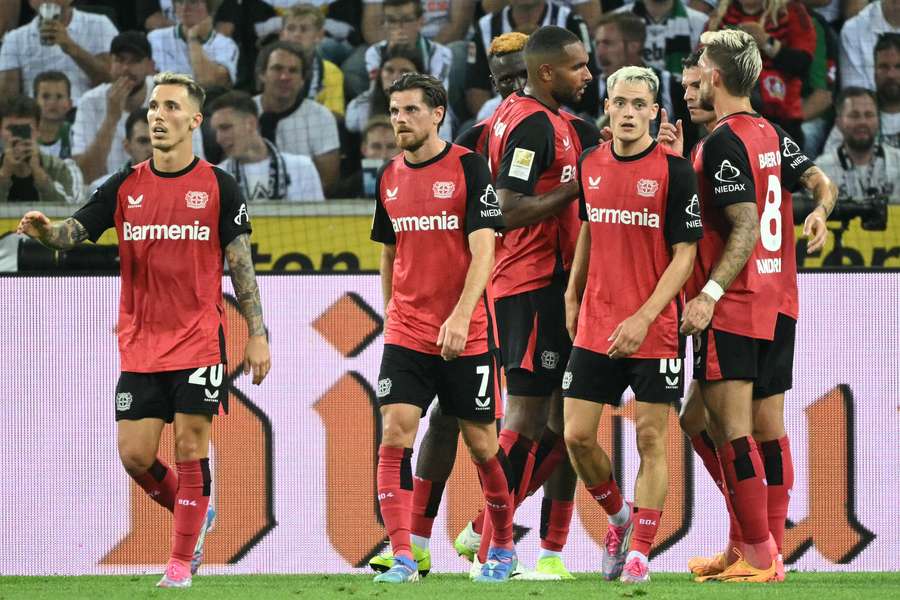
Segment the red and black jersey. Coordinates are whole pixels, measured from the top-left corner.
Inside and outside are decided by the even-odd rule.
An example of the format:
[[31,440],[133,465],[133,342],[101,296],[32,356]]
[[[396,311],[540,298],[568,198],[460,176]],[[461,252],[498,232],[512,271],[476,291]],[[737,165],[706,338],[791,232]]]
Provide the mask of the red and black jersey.
[[[483,228],[501,229],[504,224],[485,159],[465,148],[448,143],[442,152],[430,160],[416,164],[408,163],[402,153],[386,164],[379,172],[376,190],[376,205],[371,237],[374,241],[397,246],[393,268],[391,297],[388,305],[385,342],[429,354],[440,354],[440,347],[436,343],[440,328],[452,312],[462,292],[471,259],[468,243],[468,234]],[[471,317],[468,339],[462,355],[477,355],[488,351],[488,317],[484,303],[479,303]]]
[[[789,1],[774,25],[768,17],[764,23],[765,31],[782,44],[781,51],[772,59],[762,52],[763,68],[759,77],[759,81],[762,104],[761,112],[767,117],[777,121],[786,120],[803,121],[801,90],[815,52],[817,39],[814,25],[804,5],[798,1]],[[750,15],[744,12],[739,2],[732,2],[722,19],[722,28],[734,28],[746,22],[760,23],[760,14]]]
[[491,118],[489,117],[474,125],[459,135],[454,142],[456,144],[482,155],[486,155],[486,142]]
[[[677,243],[698,241],[703,234],[696,180],[690,162],[654,141],[645,151],[633,156],[621,157],[616,155],[611,141],[584,152],[579,163],[580,218],[589,224],[591,237],[590,257],[575,346],[605,355],[610,344],[609,338],[619,323],[634,314],[652,294],[671,260],[671,247]],[[630,358],[675,358],[680,356],[679,317],[677,305],[681,298],[676,296],[651,324],[644,342]]]
[[[518,91],[506,98],[493,115],[488,136],[488,159],[497,189],[506,189],[529,196],[543,194],[575,178],[579,143],[567,119],[530,96]],[[536,224],[508,231],[499,239],[492,283],[495,297],[501,298],[544,287],[549,284],[556,269],[569,270],[574,252],[574,241],[569,234],[578,228],[577,205],[573,202],[559,213]]]
[[251,231],[247,207],[232,176],[196,157],[188,167],[174,174],[157,171],[150,160],[117,172],[99,187],[87,204],[72,216],[87,229],[90,239],[95,242],[106,229],[115,227],[118,237],[122,286],[117,330],[122,371],[145,373],[187,369],[225,362],[224,347],[225,314],[221,286],[223,271],[223,249],[237,236]]
[[708,280],[713,268],[719,261],[731,229],[723,210],[726,205],[743,202],[756,203],[760,224],[760,237],[747,263],[717,304],[711,325],[716,329],[753,338],[772,340],[777,313],[796,313],[796,266],[793,243],[793,212],[789,192],[798,185],[800,177],[812,164],[800,151],[799,147],[780,129],[758,115],[736,113],[723,118],[694,154],[694,168],[699,180],[704,236],[699,245],[693,276],[688,285],[688,297],[696,296]]

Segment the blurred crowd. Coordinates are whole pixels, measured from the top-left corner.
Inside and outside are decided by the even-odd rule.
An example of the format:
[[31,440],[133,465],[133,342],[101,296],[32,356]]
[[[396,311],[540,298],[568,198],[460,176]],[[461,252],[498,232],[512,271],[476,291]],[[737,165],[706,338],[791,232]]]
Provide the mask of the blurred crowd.
[[695,48],[703,31],[730,27],[744,29],[757,40],[765,61],[753,101],[759,113],[782,126],[840,187],[841,202],[880,206],[900,202],[900,0],[635,0],[351,0],[136,0],[7,0],[0,4],[0,142],[0,202],[81,202],[114,171],[149,158],[151,150],[146,111],[155,72],[188,72],[208,90],[203,127],[194,134],[195,153],[233,174],[248,200],[320,201],[331,198],[374,198],[375,171],[399,151],[392,134],[385,91],[403,72],[427,72],[441,79],[449,91],[450,110],[440,134],[450,141],[493,112],[500,101],[487,63],[493,38],[513,30],[528,34],[543,25],[559,25],[576,33],[588,48],[593,81],[579,104],[566,109],[602,124],[607,75],[628,64],[651,67],[661,80],[658,102],[671,118],[685,123],[686,150],[705,133],[690,123],[680,79],[683,59]]

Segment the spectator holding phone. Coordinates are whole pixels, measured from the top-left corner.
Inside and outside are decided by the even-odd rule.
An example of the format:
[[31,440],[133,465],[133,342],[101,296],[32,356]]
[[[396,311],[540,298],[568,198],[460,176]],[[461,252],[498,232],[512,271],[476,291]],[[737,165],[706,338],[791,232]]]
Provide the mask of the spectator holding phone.
[[38,142],[38,124],[40,120],[40,108],[33,99],[20,95],[11,97],[6,103],[0,115],[0,138],[3,142],[4,150],[0,160],[0,202],[55,203],[76,203],[81,200],[82,178],[77,166],[70,160],[65,160],[40,152]]

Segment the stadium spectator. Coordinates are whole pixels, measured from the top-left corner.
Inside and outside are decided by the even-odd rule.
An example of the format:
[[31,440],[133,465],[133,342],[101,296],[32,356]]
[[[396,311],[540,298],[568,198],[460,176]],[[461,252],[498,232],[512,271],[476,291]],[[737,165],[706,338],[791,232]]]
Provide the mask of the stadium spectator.
[[386,51],[383,63],[380,67],[369,89],[356,97],[348,104],[345,124],[349,132],[357,133],[361,132],[371,117],[388,115],[389,100],[386,91],[394,81],[407,72],[422,73],[423,67],[420,53],[412,46],[393,46]]
[[[581,17],[587,25],[590,31],[595,28],[603,11],[600,0],[556,0],[561,4],[571,9]],[[496,13],[501,11],[504,7],[508,5],[508,0],[482,0],[481,6],[484,13]],[[621,1],[617,0],[613,3],[608,0],[603,3],[610,10],[621,5]]]
[[[437,43],[444,44],[464,39],[473,21],[475,13],[475,0],[428,0],[423,3],[423,24],[420,30],[423,36]],[[363,36],[370,44],[385,39],[389,27],[384,18],[384,9],[385,3],[381,0],[363,0]]]
[[839,38],[822,16],[816,12],[811,12],[810,15],[816,31],[816,48],[807,78],[804,82],[801,90],[803,119],[802,128],[804,135],[804,153],[808,156],[817,156],[820,152],[825,140],[833,116],[832,107],[836,85]]
[[[58,7],[58,16],[52,19],[36,16],[31,22],[7,33],[0,48],[0,98],[27,92],[28,84],[41,72],[49,70],[61,71],[67,75],[71,83],[71,96],[77,107],[83,93],[91,87],[109,80],[109,57],[106,53],[117,30],[107,17],[74,9],[71,5],[73,0],[56,0],[42,4]],[[31,7],[36,8],[41,4],[41,0],[29,0]]]
[[700,35],[703,31],[707,21],[706,14],[686,6],[682,0],[637,0],[620,8],[615,12],[632,12],[644,20],[646,24],[646,35],[643,54],[644,64],[659,71],[663,70],[680,75],[683,61],[698,44]]
[[341,180],[333,195],[337,198],[375,198],[377,174],[382,165],[400,152],[390,121],[387,117],[374,117],[366,124],[361,145],[361,159],[360,168]]
[[[875,61],[875,92],[879,113],[878,118],[880,125],[878,133],[882,143],[900,149],[900,34],[883,34],[879,39],[874,49]],[[837,148],[843,141],[841,129],[836,126],[831,130],[825,145],[825,151],[829,152]]]
[[[470,113],[477,116],[483,104],[494,95],[487,58],[487,51],[493,39],[505,33],[515,31],[530,34],[540,27],[553,25],[567,29],[579,37],[589,55],[589,65],[592,75],[597,76],[589,29],[579,15],[570,8],[551,0],[510,0],[509,5],[494,14],[488,14],[480,18],[476,24],[473,39],[474,48],[470,49],[466,73],[466,103]],[[580,112],[593,113],[597,112],[598,100],[592,86],[583,96],[577,106],[568,107]]]
[[[648,66],[645,61],[646,51],[646,25],[643,19],[629,12],[620,12],[608,13],[602,17],[596,30],[594,40],[600,73],[593,84],[597,90],[597,96],[600,100],[599,108],[607,97],[607,77],[625,66]],[[697,128],[691,121],[689,112],[683,96],[683,90],[677,78],[668,71],[651,67],[658,80],[658,86],[655,91],[656,101],[672,121],[682,120],[685,139],[685,149],[691,149],[698,138]],[[662,118],[662,109],[651,121],[651,135],[655,136]]]
[[238,48],[234,41],[214,30],[212,24],[212,10],[217,0],[173,0],[178,24],[168,27],[151,31],[147,36],[152,48],[152,56],[159,70],[190,74],[204,87],[214,86],[231,87],[237,76]]
[[900,0],[876,0],[860,11],[858,15],[847,21],[841,30],[840,61],[842,87],[861,87],[875,90],[873,53],[871,53],[880,35],[886,33],[900,33]]
[[714,31],[719,29],[736,28],[749,33],[757,43],[763,59],[763,68],[760,74],[758,86],[761,97],[760,113],[768,119],[780,125],[801,148],[805,144],[801,125],[803,117],[801,92],[803,81],[807,76],[816,47],[815,29],[804,6],[795,0],[721,0],[715,14],[709,20],[709,30]]
[[161,29],[173,26],[177,24],[177,18],[175,10],[174,0],[137,0],[136,4],[137,18],[139,23],[143,25],[144,29],[149,32],[157,29]]
[[850,87],[843,89],[836,103],[837,111],[836,127],[842,133],[842,142],[836,149],[828,150],[815,161],[819,167],[832,179],[839,189],[839,198],[842,202],[851,201],[859,202],[886,199],[893,203],[900,203],[900,149],[882,143],[878,140],[879,118],[875,94],[864,88]]
[[257,78],[262,88],[262,94],[253,97],[261,111],[259,122],[262,136],[277,146],[282,152],[309,156],[316,165],[326,196],[339,177],[340,157],[340,144],[336,118],[326,107],[313,100],[306,99],[302,95],[305,67],[303,50],[295,44],[280,41],[270,44],[261,50],[256,67]]
[[[88,91],[83,97],[74,122],[72,152],[87,181],[91,181],[103,174],[118,170],[127,159],[123,144],[125,126],[129,113],[148,104],[153,89],[153,75],[156,70],[147,36],[140,32],[130,31],[117,35],[110,46],[112,83],[104,83]],[[194,152],[203,157],[202,138],[198,127],[193,133]]]
[[46,71],[39,74],[35,79],[33,85],[33,91],[34,97],[41,110],[41,114],[38,130],[38,141],[42,153],[64,159],[72,157],[72,140],[71,123],[65,119],[72,107],[72,100],[70,94],[71,87],[68,77],[60,71]]
[[253,84],[255,63],[260,46],[274,39],[282,27],[282,19],[271,5],[261,0],[224,0],[215,12],[213,21],[216,31],[233,39],[238,47],[237,78],[234,86],[240,89],[252,90]]
[[[118,166],[116,170],[127,168],[149,159],[152,155],[152,148],[146,107],[140,107],[129,114],[126,120],[124,128],[124,138],[122,142],[122,146],[128,158],[124,163]],[[105,174],[91,182],[86,189],[88,195],[92,195],[95,190],[116,171],[112,171]]]
[[339,117],[343,117],[345,110],[344,77],[339,67],[332,62],[323,58],[319,50],[319,44],[323,41],[325,34],[324,26],[325,18],[321,10],[312,4],[297,4],[287,10],[283,18],[283,23],[279,36],[280,40],[297,44],[304,51],[304,62],[307,66],[305,75],[306,83],[305,97],[316,101],[325,106]]
[[216,98],[208,107],[211,124],[219,144],[227,157],[219,167],[233,176],[245,199],[252,202],[278,200],[301,201],[319,201],[324,200],[320,179],[314,163],[308,156],[284,153],[278,150],[273,143],[263,138],[259,132],[258,107],[249,94],[239,91],[232,91]]
[[80,202],[83,182],[80,171],[72,161],[41,153],[38,144],[38,124],[40,120],[40,108],[35,100],[27,96],[19,95],[7,99],[0,116],[0,138],[3,142],[4,151],[0,159],[0,202],[24,202],[75,203]]

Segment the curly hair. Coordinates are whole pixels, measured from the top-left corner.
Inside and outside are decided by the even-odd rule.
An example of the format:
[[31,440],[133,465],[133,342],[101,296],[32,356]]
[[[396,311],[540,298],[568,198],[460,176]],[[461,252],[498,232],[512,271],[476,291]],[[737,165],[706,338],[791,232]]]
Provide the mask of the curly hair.
[[488,53],[489,57],[497,57],[523,51],[528,39],[529,35],[519,32],[509,32],[496,37],[492,41]]

